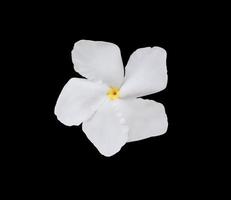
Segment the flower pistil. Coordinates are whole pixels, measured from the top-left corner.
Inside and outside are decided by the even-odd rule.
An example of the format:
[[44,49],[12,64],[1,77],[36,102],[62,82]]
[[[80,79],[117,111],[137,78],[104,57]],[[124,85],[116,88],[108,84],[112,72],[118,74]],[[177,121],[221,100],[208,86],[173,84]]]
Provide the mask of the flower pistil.
[[116,100],[116,99],[120,98],[120,92],[119,88],[115,87],[110,87],[107,93],[108,98],[111,100]]

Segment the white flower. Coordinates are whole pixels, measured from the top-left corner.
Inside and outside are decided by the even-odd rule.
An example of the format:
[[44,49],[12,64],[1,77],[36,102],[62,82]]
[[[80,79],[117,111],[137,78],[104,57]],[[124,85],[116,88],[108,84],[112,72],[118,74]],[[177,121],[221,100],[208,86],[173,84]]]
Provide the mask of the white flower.
[[82,124],[82,129],[88,138],[104,156],[111,156],[118,152],[125,143],[144,139],[150,137],[160,135],[165,133],[168,126],[167,118],[163,104],[151,100],[145,100],[140,97],[158,92],[164,89],[167,84],[166,51],[159,47],[149,47],[137,49],[130,57],[125,70],[125,78],[124,75],[124,70],[119,47],[112,43],[97,41],[80,40],[76,42],[72,51],[72,60],[74,64],[74,69],[83,76],[87,78],[71,78],[64,87],[57,101],[55,108],[55,113],[60,121],[67,126],[78,125]]

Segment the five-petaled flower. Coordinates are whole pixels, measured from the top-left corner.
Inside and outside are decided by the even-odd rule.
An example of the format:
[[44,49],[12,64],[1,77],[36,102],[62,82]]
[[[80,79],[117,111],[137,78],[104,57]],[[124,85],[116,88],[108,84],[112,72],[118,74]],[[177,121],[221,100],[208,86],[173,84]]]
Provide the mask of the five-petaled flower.
[[86,78],[71,78],[64,87],[57,101],[55,108],[55,113],[58,119],[67,126],[78,125],[82,124],[82,129],[88,138],[104,156],[111,156],[118,152],[125,143],[139,140],[154,136],[160,135],[165,133],[168,126],[167,118],[163,104],[151,100],[146,100],[139,97],[155,93],[164,89],[167,84],[166,52],[163,48],[157,47],[149,47],[137,49],[130,57],[125,70],[125,75],[119,47],[112,43],[97,41],[80,40],[76,42],[72,51],[72,60],[74,64],[74,70]]

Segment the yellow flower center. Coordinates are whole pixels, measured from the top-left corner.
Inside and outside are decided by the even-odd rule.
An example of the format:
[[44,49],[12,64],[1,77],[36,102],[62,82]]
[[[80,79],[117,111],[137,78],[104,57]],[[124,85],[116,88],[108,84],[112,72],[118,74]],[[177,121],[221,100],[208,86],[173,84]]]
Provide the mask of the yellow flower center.
[[108,98],[111,100],[115,100],[119,98],[120,96],[120,92],[119,88],[114,87],[110,87],[107,93]]

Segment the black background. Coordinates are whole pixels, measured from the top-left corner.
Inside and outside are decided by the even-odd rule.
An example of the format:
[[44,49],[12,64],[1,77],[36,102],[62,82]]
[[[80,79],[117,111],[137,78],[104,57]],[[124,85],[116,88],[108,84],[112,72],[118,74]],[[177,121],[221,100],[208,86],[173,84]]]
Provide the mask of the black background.
[[[61,7],[64,5],[39,5],[33,6],[20,16],[20,18],[14,17],[15,24],[12,28],[11,34],[19,52],[20,69],[15,69],[14,75],[20,79],[17,83],[15,94],[18,98],[15,107],[18,107],[17,121],[10,129],[19,129],[21,134],[10,134],[14,149],[7,147],[12,154],[10,159],[17,168],[12,170],[19,183],[24,180],[30,183],[39,182],[47,189],[53,187],[64,187],[66,182],[70,190],[76,189],[79,184],[86,188],[90,186],[99,186],[101,191],[112,190],[115,195],[123,191],[134,191],[138,193],[142,191],[161,191],[166,188],[161,194],[166,195],[186,191],[189,195],[194,194],[196,190],[205,190],[204,184],[214,177],[209,172],[211,160],[216,154],[209,148],[211,144],[207,136],[204,113],[206,104],[202,96],[208,92],[208,83],[200,76],[206,69],[201,55],[205,56],[205,50],[207,35],[204,31],[210,22],[206,17],[198,19],[204,13],[199,9],[191,11],[187,5],[184,9],[176,6],[178,10],[156,5],[136,5],[136,8],[111,4],[104,7],[85,6]],[[124,65],[126,64],[131,53],[138,48],[150,46],[161,46],[167,51],[168,84],[166,89],[158,93],[145,97],[163,103],[168,117],[169,127],[166,134],[141,141],[126,144],[119,153],[109,158],[101,155],[81,130],[81,126],[68,127],[59,122],[54,114],[55,103],[63,87],[71,77],[81,77],[74,70],[71,58],[71,51],[75,42],[82,39],[105,41],[115,43],[120,47]],[[116,189],[110,186],[117,181]],[[198,183],[191,187],[193,182]],[[172,191],[168,188],[177,188]]]
[[[146,28],[135,23],[135,27],[125,29],[118,24],[108,26],[106,22],[98,27],[93,28],[95,24],[80,25],[76,21],[75,26],[69,27],[58,25],[46,36],[44,41],[40,41],[43,46],[41,54],[42,58],[38,69],[41,76],[34,84],[39,87],[37,96],[39,105],[37,108],[38,117],[40,121],[39,125],[34,122],[39,131],[33,132],[33,139],[32,146],[36,145],[35,156],[44,163],[53,166],[64,166],[74,170],[80,167],[92,166],[96,172],[97,168],[112,163],[113,169],[108,168],[110,175],[115,170],[125,170],[129,173],[134,170],[138,173],[148,173],[148,176],[157,176],[161,170],[164,174],[180,170],[192,164],[193,156],[196,150],[191,137],[192,125],[188,116],[191,102],[188,102],[188,89],[186,85],[190,76],[189,74],[194,70],[191,65],[183,55],[188,55],[183,45],[187,40],[178,36],[173,35],[172,30],[157,28],[157,30],[150,26]],[[75,42],[81,39],[98,40],[112,42],[116,44],[120,47],[124,64],[126,64],[128,59],[132,52],[139,48],[149,46],[162,46],[168,53],[167,62],[169,79],[167,88],[159,93],[145,97],[161,102],[165,105],[169,121],[169,129],[165,135],[125,145],[119,153],[109,158],[102,156],[86,137],[80,127],[66,127],[57,120],[54,114],[54,107],[61,90],[68,80],[73,77],[81,77],[74,71],[71,59],[71,51]]]

